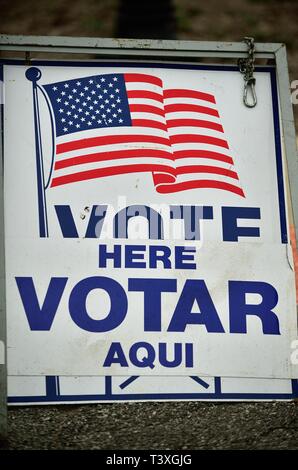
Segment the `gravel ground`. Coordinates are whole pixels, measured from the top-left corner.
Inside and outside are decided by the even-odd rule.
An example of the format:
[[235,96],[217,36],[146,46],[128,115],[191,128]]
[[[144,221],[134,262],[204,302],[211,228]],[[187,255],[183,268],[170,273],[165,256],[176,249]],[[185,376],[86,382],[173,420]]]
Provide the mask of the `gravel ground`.
[[143,449],[152,450],[225,449],[298,449],[298,403],[282,402],[260,403],[230,403],[172,402],[170,403],[132,403],[66,406],[28,407],[10,408],[8,414],[9,432],[8,443],[2,443],[2,449],[40,449],[44,450],[61,449],[73,449],[139,450]]

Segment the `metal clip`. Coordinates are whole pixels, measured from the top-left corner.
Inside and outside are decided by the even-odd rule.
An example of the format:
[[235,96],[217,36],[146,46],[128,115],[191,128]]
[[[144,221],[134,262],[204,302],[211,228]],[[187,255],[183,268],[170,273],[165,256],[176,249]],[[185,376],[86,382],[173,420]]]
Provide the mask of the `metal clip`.
[[248,47],[248,55],[246,58],[242,58],[238,60],[239,71],[243,74],[244,82],[243,102],[246,107],[253,108],[257,105],[257,99],[255,87],[256,81],[253,74],[254,74],[255,52],[255,47],[254,38],[250,37],[245,37],[244,40]]
[[[257,98],[255,89],[255,85],[256,81],[255,78],[251,78],[245,81],[243,99],[244,104],[248,107],[251,108],[255,107],[257,103]],[[249,94],[251,99],[247,98]]]

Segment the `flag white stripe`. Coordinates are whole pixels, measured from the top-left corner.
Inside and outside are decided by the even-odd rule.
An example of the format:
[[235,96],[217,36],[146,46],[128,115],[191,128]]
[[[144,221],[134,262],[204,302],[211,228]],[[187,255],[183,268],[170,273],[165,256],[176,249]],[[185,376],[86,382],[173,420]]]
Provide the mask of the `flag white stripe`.
[[164,116],[157,115],[153,113],[143,112],[131,112],[131,118],[134,119],[143,119],[150,120],[162,123],[166,125],[167,122]]
[[129,98],[129,103],[130,105],[139,104],[143,105],[144,104],[154,106],[164,111],[164,106],[163,102],[150,98],[145,98],[145,97],[143,98]]
[[240,188],[241,188],[241,186],[239,180],[232,178],[228,176],[210,173],[187,173],[189,174],[178,175],[176,179],[176,183],[180,183],[186,181],[190,181],[211,180],[215,181],[214,180],[231,184]]
[[[60,161],[66,159],[86,155],[100,153],[111,153],[114,151],[119,151],[124,150],[123,144],[114,144],[112,145],[103,145],[85,148],[62,153],[57,155],[56,161]],[[159,144],[155,144],[146,142],[142,143],[129,144],[129,148],[125,143],[125,150],[137,151],[143,149],[157,151],[155,150],[167,152],[172,155],[172,148],[169,146]]]
[[[225,134],[216,130],[202,127],[184,127],[180,126],[178,127],[172,127],[168,129],[168,132],[170,136],[181,136],[189,134],[191,135],[204,136],[214,137],[226,141]],[[188,145],[188,143],[185,144]],[[201,144],[196,144],[199,145]]]
[[126,89],[128,92],[137,90],[140,91],[149,91],[155,93],[159,93],[157,94],[163,95],[163,91],[162,87],[150,83],[138,82],[126,82]]
[[144,164],[149,165],[160,165],[167,166],[170,172],[174,169],[171,161],[167,159],[146,157],[147,158],[129,158],[119,159],[104,161],[85,163],[78,165],[73,165],[69,167],[58,169],[55,170],[55,176],[63,176],[67,174],[73,174],[94,169],[99,169],[115,167],[120,167],[128,165],[140,165]]
[[186,97],[174,97],[172,98],[164,98],[164,105],[177,104],[188,104],[207,107],[215,110],[218,111],[218,108],[216,104],[206,100],[202,99]]
[[130,135],[144,135],[160,137],[164,138],[169,140],[169,136],[167,132],[161,129],[141,127],[137,126],[122,126],[124,127],[110,128],[101,128],[99,133],[98,129],[92,129],[85,131],[78,132],[76,135],[72,134],[70,139],[68,135],[64,136],[61,136],[56,139],[58,144],[73,142],[85,139],[117,135],[129,136]]
[[168,112],[166,113],[166,117],[167,121],[177,119],[194,119],[206,121],[222,125],[222,122],[220,118],[215,116],[208,115],[204,113],[194,112],[190,111],[184,112],[179,112],[175,111],[177,112]]
[[183,158],[175,160],[175,164],[176,168],[187,166],[195,165],[212,166],[228,170],[234,171],[233,166],[232,164],[212,159],[204,158]]

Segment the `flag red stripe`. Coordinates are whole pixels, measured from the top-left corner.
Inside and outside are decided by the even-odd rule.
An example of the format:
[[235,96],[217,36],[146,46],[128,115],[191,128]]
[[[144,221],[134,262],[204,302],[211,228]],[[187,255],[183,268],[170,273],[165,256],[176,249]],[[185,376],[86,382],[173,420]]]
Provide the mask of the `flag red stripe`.
[[220,124],[204,120],[194,119],[173,119],[167,121],[167,126],[168,128],[179,127],[196,127],[207,128],[216,130],[220,132],[224,132],[223,128]]
[[154,183],[155,186],[161,184],[171,183],[175,183],[176,181],[176,177],[171,174],[167,173],[160,173],[154,172],[156,173],[152,173],[152,175]]
[[131,91],[127,91],[127,94],[128,98],[132,98],[149,99],[158,101],[162,103],[163,103],[163,96],[164,95],[153,92],[144,90],[135,90]]
[[132,124],[133,126],[144,127],[155,128],[167,131],[167,127],[166,124],[162,123],[161,122],[147,119],[132,119]]
[[162,81],[160,78],[153,76],[145,74],[131,73],[126,73],[125,75],[124,73],[125,82],[141,82],[148,83],[162,87]]
[[59,154],[75,150],[91,147],[103,145],[119,144],[126,143],[137,143],[141,142],[162,144],[165,145],[169,145],[169,139],[161,137],[156,136],[142,135],[114,135],[110,136],[106,136],[87,138],[75,141],[63,143],[56,146],[56,153]]
[[172,104],[166,105],[164,106],[165,110],[166,113],[177,112],[193,112],[211,115],[214,116],[219,117],[219,113],[215,109],[203,106],[188,104],[180,103],[178,104]]
[[204,143],[212,145],[221,146],[219,147],[229,148],[227,141],[217,138],[203,135],[187,134],[182,134],[180,135],[176,135],[170,136],[170,138],[171,144],[190,143]]
[[165,194],[170,193],[178,192],[191,189],[198,189],[202,188],[211,189],[216,189],[225,190],[234,193],[243,197],[245,197],[242,189],[234,185],[227,183],[218,181],[210,180],[201,180],[199,181],[190,181],[166,185],[160,184],[156,188],[157,192]]
[[98,162],[112,160],[116,159],[133,158],[165,158],[173,161],[173,155],[169,152],[157,150],[149,149],[135,149],[131,150],[124,150],[108,152],[103,152],[91,154],[69,158],[59,161],[55,162],[55,170],[57,170],[72,166],[88,163]]
[[215,174],[222,175],[235,179],[239,180],[237,173],[228,169],[223,168],[219,167],[204,165],[190,165],[188,166],[182,166],[176,169],[176,173],[177,175],[182,174],[203,173],[210,173]]
[[86,180],[103,177],[122,174],[140,172],[150,172],[157,171],[170,173],[173,170],[169,167],[164,165],[155,165],[141,164],[139,165],[129,165],[90,170],[71,174],[53,178],[51,185],[53,187],[65,184]]
[[133,112],[141,112],[155,114],[161,116],[165,116],[164,110],[160,108],[154,106],[148,105],[134,104],[130,104],[130,111]]
[[164,90],[164,99],[171,98],[192,98],[204,100],[216,104],[214,96],[208,93],[185,89],[171,89],[169,90]]
[[216,160],[228,163],[233,165],[234,163],[232,158],[218,152],[214,152],[205,150],[180,150],[174,152],[175,157],[175,161],[176,159],[189,158],[203,158]]

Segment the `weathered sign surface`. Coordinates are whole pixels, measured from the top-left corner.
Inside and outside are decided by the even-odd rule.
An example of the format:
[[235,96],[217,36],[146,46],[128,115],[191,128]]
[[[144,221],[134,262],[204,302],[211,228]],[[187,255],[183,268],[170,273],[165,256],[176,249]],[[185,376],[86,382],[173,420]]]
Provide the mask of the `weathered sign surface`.
[[288,241],[288,224],[276,81],[273,68],[260,68],[255,72],[260,101],[252,111],[241,102],[242,76],[232,67],[144,64],[53,64],[33,66],[4,65],[5,102],[4,115],[5,204],[8,361],[9,375],[83,376],[106,375],[110,376],[169,375],[292,379],[297,375],[290,359],[292,341],[297,338],[297,326],[293,263]]

